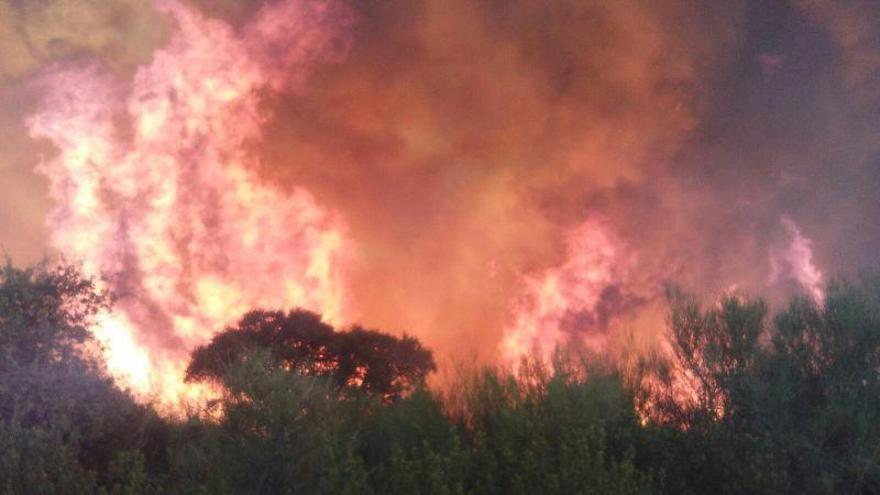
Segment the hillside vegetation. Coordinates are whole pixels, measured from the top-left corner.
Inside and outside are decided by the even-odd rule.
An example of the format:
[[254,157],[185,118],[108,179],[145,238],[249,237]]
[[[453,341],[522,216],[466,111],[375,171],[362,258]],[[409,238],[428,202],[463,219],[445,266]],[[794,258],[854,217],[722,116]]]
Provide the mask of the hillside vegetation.
[[668,325],[672,354],[665,359],[646,359],[623,370],[597,356],[571,356],[560,352],[552,363],[523,362],[517,373],[495,369],[471,370],[442,392],[425,388],[425,379],[436,368],[431,354],[417,340],[359,327],[337,331],[307,311],[253,311],[193,353],[186,379],[213,385],[219,398],[185,417],[166,418],[136,401],[110,379],[88,330],[96,314],[112,305],[112,299],[71,268],[40,265],[25,269],[6,266],[0,273],[0,494],[102,493],[107,494],[412,494],[879,493],[880,481],[880,277],[828,285],[822,305],[800,296],[773,316],[761,300],[727,296],[707,308],[680,291],[670,290]]

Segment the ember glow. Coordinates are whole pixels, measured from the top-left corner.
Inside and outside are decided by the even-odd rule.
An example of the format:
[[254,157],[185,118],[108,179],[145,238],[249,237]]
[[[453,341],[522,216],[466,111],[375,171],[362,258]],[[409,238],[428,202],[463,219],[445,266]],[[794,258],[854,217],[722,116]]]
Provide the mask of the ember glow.
[[556,346],[614,354],[616,338],[625,330],[641,345],[662,345],[664,288],[673,283],[710,299],[732,287],[777,304],[799,291],[821,302],[825,281],[880,264],[877,187],[880,182],[879,12],[864,1],[731,2],[559,0],[397,0],[366,2],[350,0],[48,0],[37,2],[0,1],[0,189],[0,246],[18,262],[34,261],[42,252],[78,263],[115,293],[119,301],[96,330],[114,375],[142,395],[173,404],[199,393],[180,381],[189,351],[250,309],[304,307],[339,325],[356,323],[417,337],[433,350],[441,366],[474,356],[477,363],[516,363],[526,355],[548,356]]

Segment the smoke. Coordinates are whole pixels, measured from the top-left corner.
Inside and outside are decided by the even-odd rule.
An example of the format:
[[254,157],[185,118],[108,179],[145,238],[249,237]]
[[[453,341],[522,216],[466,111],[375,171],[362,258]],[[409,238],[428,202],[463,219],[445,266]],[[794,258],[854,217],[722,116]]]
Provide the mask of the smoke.
[[149,3],[136,0],[47,0],[37,1],[5,0],[0,3],[0,37],[3,41],[3,49],[0,53],[0,80],[18,78],[55,61],[78,57],[96,57],[120,71],[130,70],[137,65],[148,61],[153,50],[164,40],[166,32],[156,12]]
[[[697,96],[701,73],[714,65],[720,41],[705,38],[730,13],[725,9],[693,8],[673,2],[648,6],[622,2],[448,2],[378,2],[361,5],[350,55],[343,63],[320,69],[305,97],[281,101],[276,119],[268,125],[264,173],[287,184],[302,184],[346,217],[359,250],[349,287],[363,317],[382,327],[413,331],[443,353],[455,354],[473,346],[493,355],[523,288],[522,277],[565,264],[567,233],[598,212],[589,201],[605,192],[656,180],[692,129],[700,112]],[[676,18],[703,15],[705,24],[682,26]]]
[[[385,0],[347,3],[208,0],[174,2],[21,2],[0,0],[1,70],[0,138],[11,144],[0,164],[4,178],[0,220],[13,217],[27,237],[0,232],[0,242],[16,253],[42,252],[47,242],[36,228],[49,205],[30,171],[41,154],[52,198],[51,245],[73,256],[101,260],[122,288],[147,297],[125,309],[133,349],[193,345],[244,306],[302,304],[331,313],[330,318],[415,334],[438,352],[441,362],[477,352],[487,361],[561,343],[601,350],[629,331],[650,340],[662,325],[662,288],[670,282],[711,295],[735,286],[778,303],[793,290],[819,295],[821,280],[878,265],[880,165],[880,24],[876,2],[807,0],[766,2],[462,0]],[[37,112],[31,128],[89,173],[58,166],[48,143],[28,140],[24,118]],[[82,180],[95,185],[95,210],[69,211]],[[186,330],[161,318],[192,318]],[[88,119],[90,132],[76,135],[77,119]],[[281,280],[293,280],[303,291],[292,296]],[[260,240],[259,251],[242,239],[246,231]],[[309,265],[326,275],[317,289]],[[139,223],[146,211],[159,225]],[[209,285],[200,295],[195,279]]]
[[783,217],[782,222],[791,239],[791,243],[785,251],[775,253],[771,260],[772,271],[769,280],[771,284],[777,282],[783,273],[787,272],[790,279],[799,283],[802,287],[817,303],[821,303],[824,298],[823,279],[822,273],[812,262],[812,243],[809,239],[805,238],[791,219]]
[[547,360],[559,345],[575,349],[585,346],[596,352],[604,352],[607,342],[606,332],[611,318],[623,312],[639,301],[623,294],[617,285],[627,280],[634,259],[626,253],[622,241],[613,237],[602,223],[596,220],[590,220],[568,232],[566,246],[566,260],[563,265],[549,269],[540,274],[527,276],[524,281],[524,293],[515,310],[515,322],[507,330],[501,349],[505,358],[515,363],[535,353]]

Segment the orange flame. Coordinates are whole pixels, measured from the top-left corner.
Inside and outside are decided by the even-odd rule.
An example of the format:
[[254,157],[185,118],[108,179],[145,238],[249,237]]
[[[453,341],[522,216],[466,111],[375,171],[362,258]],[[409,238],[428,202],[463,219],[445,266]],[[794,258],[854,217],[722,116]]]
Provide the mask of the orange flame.
[[603,329],[593,332],[578,332],[574,329],[567,328],[572,321],[584,316],[594,320],[605,290],[625,279],[632,261],[621,243],[601,221],[591,219],[572,229],[566,236],[566,258],[563,264],[538,274],[527,276],[523,280],[524,294],[515,307],[513,322],[506,331],[501,346],[501,352],[506,361],[515,366],[522,358],[533,354],[539,359],[547,360],[558,346],[586,346],[595,351],[604,350],[607,338]]
[[324,210],[307,191],[281,192],[263,183],[252,173],[257,163],[247,148],[260,140],[260,127],[267,117],[259,108],[261,90],[297,89],[316,60],[337,57],[340,37],[351,20],[347,10],[333,2],[285,1],[265,6],[239,35],[225,24],[202,17],[173,0],[157,0],[157,8],[171,18],[175,29],[166,47],[156,52],[151,63],[139,69],[129,89],[95,66],[53,71],[43,77],[49,93],[43,109],[28,122],[32,136],[51,139],[61,153],[41,167],[57,205],[49,217],[53,246],[80,261],[87,275],[101,275],[120,298],[114,313],[103,315],[94,335],[104,344],[109,368],[116,378],[136,392],[172,406],[199,391],[181,382],[188,352],[250,308],[300,306],[321,312],[331,322],[341,321],[345,310],[342,287],[345,228],[336,216]]

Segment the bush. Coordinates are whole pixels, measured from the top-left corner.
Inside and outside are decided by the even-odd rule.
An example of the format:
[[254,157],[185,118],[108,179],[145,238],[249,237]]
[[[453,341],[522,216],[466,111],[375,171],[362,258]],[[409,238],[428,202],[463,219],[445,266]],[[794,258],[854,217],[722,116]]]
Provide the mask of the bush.
[[445,495],[611,493],[879,493],[880,481],[880,277],[867,277],[857,283],[830,283],[822,303],[798,296],[772,318],[763,301],[728,295],[707,309],[682,292],[670,291],[669,339],[672,359],[623,371],[595,357],[573,360],[563,351],[550,363],[524,361],[516,374],[492,368],[464,374],[446,394],[423,387],[434,361],[415,339],[398,339],[362,329],[340,337],[310,312],[257,312],[195,353],[191,376],[217,384],[218,399],[186,420],[161,418],[150,407],[135,403],[105,372],[88,329],[97,313],[109,309],[110,299],[70,267],[17,269],[7,265],[0,273],[0,493],[197,494],[441,494]]
[[[0,487],[7,493],[125,493],[126,486],[143,494],[147,489],[144,450],[159,469],[165,446],[155,444],[161,437],[147,437],[163,430],[160,419],[147,407],[136,404],[128,394],[116,387],[97,356],[98,346],[88,331],[95,315],[109,306],[109,298],[71,267],[50,268],[42,264],[23,271],[7,265],[0,272],[0,434]],[[120,473],[120,462],[126,462],[128,473]]]

